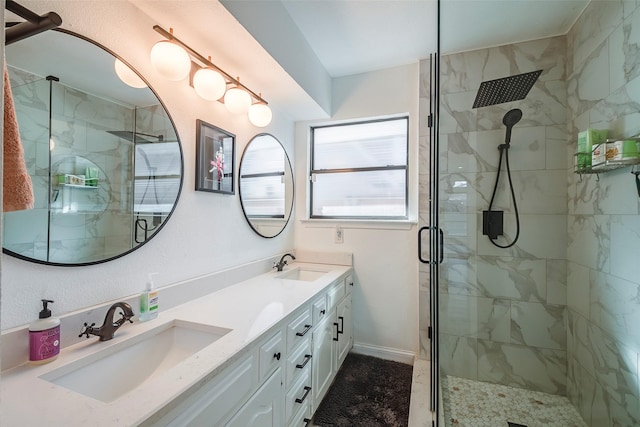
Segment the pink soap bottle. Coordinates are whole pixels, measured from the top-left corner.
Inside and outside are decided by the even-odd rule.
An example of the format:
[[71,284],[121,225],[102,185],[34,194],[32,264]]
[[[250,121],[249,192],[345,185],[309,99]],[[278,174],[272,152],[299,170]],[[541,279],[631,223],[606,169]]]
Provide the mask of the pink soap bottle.
[[30,350],[29,360],[32,365],[38,365],[50,362],[56,359],[60,350],[60,321],[57,317],[52,317],[47,305],[54,302],[51,300],[42,299],[43,307],[39,314],[39,319],[31,323],[29,327],[29,352]]

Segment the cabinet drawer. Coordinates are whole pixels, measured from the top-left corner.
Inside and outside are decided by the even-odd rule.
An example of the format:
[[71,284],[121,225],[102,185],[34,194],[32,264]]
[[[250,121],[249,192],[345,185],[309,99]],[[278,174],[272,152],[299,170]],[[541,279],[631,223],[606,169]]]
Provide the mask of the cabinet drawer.
[[327,312],[330,312],[345,295],[345,280],[341,279],[334,283],[329,289],[327,295]]
[[311,330],[313,326],[311,315],[311,311],[308,306],[307,309],[302,312],[293,320],[287,325],[286,333],[287,337],[287,351],[291,350],[299,343],[303,341],[306,337],[311,336]]
[[304,342],[293,350],[294,351],[288,355],[286,366],[286,388],[290,387],[299,377],[305,370],[305,369],[310,363],[312,356],[311,338],[306,338]]
[[354,281],[353,274],[350,274],[345,277],[345,281],[346,293],[349,294],[350,294],[354,286]]
[[[246,400],[257,385],[257,364],[253,353],[226,369],[169,414],[165,419],[171,419],[168,426],[192,426],[197,427],[205,425],[216,425],[235,412]],[[163,421],[159,425],[164,425]]]
[[313,319],[314,325],[318,324],[319,322],[327,316],[327,300],[326,295],[323,294],[322,298],[318,299],[313,303],[312,308]]
[[278,332],[261,345],[259,351],[259,377],[261,382],[264,379],[279,366],[281,366],[284,360],[285,354],[285,346],[282,332],[278,330]]
[[312,397],[311,386],[310,364],[307,367],[303,369],[303,373],[289,390],[286,395],[285,400],[285,422],[289,423],[293,417],[297,412],[310,403]]
[[295,414],[289,423],[287,427],[305,427],[310,425],[311,420],[312,416],[311,411],[311,407],[310,403],[305,402],[303,407],[299,409],[299,412]]

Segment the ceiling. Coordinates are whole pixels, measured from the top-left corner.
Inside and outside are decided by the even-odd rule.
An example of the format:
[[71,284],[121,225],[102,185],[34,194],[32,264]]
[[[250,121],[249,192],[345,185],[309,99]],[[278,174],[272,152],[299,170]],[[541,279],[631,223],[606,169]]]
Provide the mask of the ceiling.
[[[336,77],[404,65],[424,59],[437,50],[437,2],[433,0],[262,0],[282,3],[291,18],[331,77]],[[442,0],[440,13],[441,43],[440,51],[444,54],[494,46],[564,34],[568,31],[590,0]],[[250,0],[225,0],[229,3],[240,1],[249,6]]]
[[[331,116],[330,95],[331,78],[378,70],[418,62],[437,50],[437,0],[195,0],[183,1],[127,0],[150,18],[151,22],[175,29],[180,38],[202,53],[212,55],[216,64],[235,75],[241,75],[246,86],[263,93],[272,105],[280,107],[294,120],[325,118]],[[568,31],[590,0],[440,0],[441,53],[445,54],[564,34]],[[42,12],[48,11],[46,2],[42,2]]]

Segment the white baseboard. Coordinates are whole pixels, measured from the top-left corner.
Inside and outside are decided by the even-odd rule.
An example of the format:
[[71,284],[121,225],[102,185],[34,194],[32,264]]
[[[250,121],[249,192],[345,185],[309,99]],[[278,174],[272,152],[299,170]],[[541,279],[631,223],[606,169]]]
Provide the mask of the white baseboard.
[[354,353],[376,357],[381,359],[390,360],[402,363],[413,365],[416,356],[415,353],[404,350],[397,349],[360,343],[354,343],[352,350]]

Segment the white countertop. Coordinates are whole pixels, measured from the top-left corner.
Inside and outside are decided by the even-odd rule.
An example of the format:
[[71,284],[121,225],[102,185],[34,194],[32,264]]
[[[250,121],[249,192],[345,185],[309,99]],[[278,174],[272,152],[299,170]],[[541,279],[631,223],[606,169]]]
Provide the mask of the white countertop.
[[[313,282],[285,280],[275,277],[280,274],[274,270],[165,311],[161,311],[155,320],[122,325],[111,341],[99,342],[96,337],[63,349],[57,360],[42,366],[22,365],[3,372],[0,378],[0,423],[3,427],[58,426],[134,426],[142,423],[171,402],[178,403],[184,399],[181,395],[205,378],[209,378],[237,359],[251,343],[347,272],[352,267],[322,264],[295,263],[286,267],[285,271],[297,267],[310,268],[319,267],[330,272]],[[91,398],[54,384],[40,377],[77,360],[91,355],[173,320],[182,320],[231,329],[229,333],[166,372],[112,402],[107,403]]]

